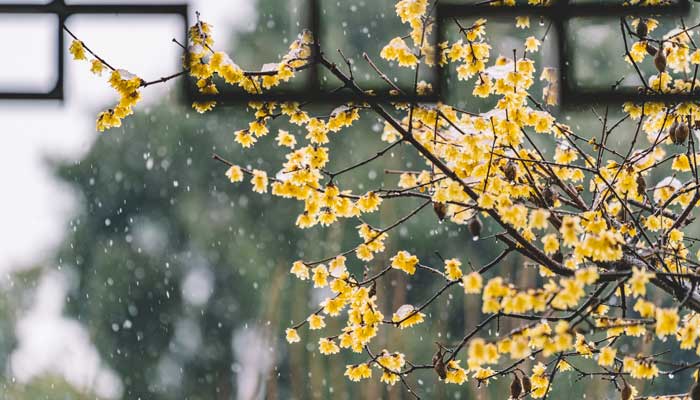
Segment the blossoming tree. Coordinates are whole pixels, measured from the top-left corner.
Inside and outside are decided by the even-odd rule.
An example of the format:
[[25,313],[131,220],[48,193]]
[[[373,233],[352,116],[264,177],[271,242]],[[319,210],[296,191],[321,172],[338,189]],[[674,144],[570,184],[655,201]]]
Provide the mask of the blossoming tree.
[[[529,37],[513,54],[492,57],[486,19],[453,23],[461,39],[432,45],[426,38],[433,33],[433,3],[426,0],[400,0],[394,10],[407,29],[388,42],[379,55],[397,68],[417,71],[409,85],[414,94],[430,93],[432,85],[418,79],[418,70],[438,64],[450,68],[475,97],[496,99],[496,107],[481,114],[445,104],[404,103],[373,99],[354,78],[350,61],[340,52],[341,62],[335,63],[314,40],[312,32],[303,31],[279,61],[258,71],[243,70],[224,52],[216,49],[211,26],[200,19],[191,27],[182,71],[151,82],[112,66],[65,28],[74,39],[69,49],[76,60],[90,61],[93,74],[109,73],[109,83],[120,96],[117,105],[97,116],[98,131],[118,127],[141,99],[141,89],[182,76],[195,78],[199,92],[214,95],[222,85],[235,85],[250,93],[261,93],[289,81],[314,62],[327,70],[342,88],[366,100],[332,107],[322,116],[311,115],[307,103],[250,102],[254,115],[248,126],[234,132],[235,143],[254,152],[256,142],[268,139],[270,121],[284,120],[306,134],[295,134],[293,129],[278,129],[275,140],[287,159],[276,173],[243,167],[215,154],[230,182],[250,181],[253,190],[303,202],[295,222],[300,229],[359,221],[357,246],[319,260],[289,260],[291,275],[333,293],[286,331],[286,340],[293,345],[309,330],[321,332],[317,350],[327,357],[346,350],[363,356],[365,361],[346,366],[345,375],[353,382],[371,378],[375,371],[386,385],[402,384],[413,397],[421,397],[411,381],[412,372],[432,369],[436,380],[460,386],[471,379],[481,384],[500,378],[510,379],[510,398],[547,398],[556,378],[568,373],[599,379],[611,385],[624,400],[643,395],[634,387],[642,380],[667,379],[684,372],[697,374],[700,362],[681,362],[648,352],[639,337],[662,342],[678,351],[700,351],[700,293],[697,289],[700,254],[690,252],[695,239],[687,234],[700,198],[695,130],[700,126],[699,102],[624,104],[624,116],[616,122],[600,116],[601,132],[583,134],[558,121],[549,111],[558,103],[555,68],[539,65],[528,56],[539,51],[544,38]],[[635,68],[645,93],[695,93],[700,54],[692,37],[698,25],[663,26],[653,18],[621,19],[624,59]],[[479,296],[483,318],[453,342],[436,338],[433,358],[419,361],[405,348],[377,349],[373,341],[380,329],[409,329],[426,321],[426,310],[453,287],[461,287],[465,296]],[[442,258],[442,265],[425,265],[425,255],[386,247],[386,238],[424,209],[432,208],[438,221],[466,226],[473,239],[501,248],[501,254],[480,267],[458,257]],[[332,139],[362,117],[382,119],[384,147],[365,160],[332,172],[328,167]],[[396,146],[411,146],[424,162],[417,170],[386,171],[400,176],[397,187],[358,192],[339,183],[339,176],[381,161]],[[396,273],[411,276],[421,269],[441,284],[432,295],[384,314],[383,298],[376,285]],[[504,260],[518,253],[540,276],[533,287],[520,287],[498,271]],[[369,225],[362,217],[396,201],[419,201],[418,207],[385,227]],[[406,92],[391,79],[392,71],[379,69],[366,54],[365,60],[395,95]],[[610,137],[632,120],[634,129],[619,133],[630,139],[622,147],[611,144]],[[341,319],[345,325],[339,332],[325,329],[327,318]],[[215,101],[194,102],[196,111],[203,113],[217,106]],[[481,235],[484,222],[499,228],[497,234],[487,237]],[[700,388],[695,385],[678,391],[699,400]],[[537,143],[547,139],[557,147],[550,156]],[[648,62],[657,72],[646,78],[638,66]],[[392,254],[388,266],[375,262],[378,253]],[[516,28],[530,30],[530,19],[517,17]],[[542,96],[532,91],[537,78],[545,84]],[[501,321],[512,321],[517,329],[501,331]],[[650,182],[652,172],[667,177]],[[514,5],[513,0],[493,3],[502,6]]]

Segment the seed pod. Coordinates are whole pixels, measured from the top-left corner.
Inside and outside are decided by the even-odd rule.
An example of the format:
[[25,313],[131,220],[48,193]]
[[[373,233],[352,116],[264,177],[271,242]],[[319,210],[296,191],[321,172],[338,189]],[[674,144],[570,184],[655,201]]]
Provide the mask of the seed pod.
[[670,127],[668,131],[669,136],[673,143],[676,143],[676,133],[678,125],[678,122],[674,120],[673,124]]
[[504,174],[507,180],[512,182],[516,179],[517,173],[517,168],[515,163],[511,160],[509,160],[506,164],[504,168]]
[[658,50],[654,47],[651,43],[647,42],[645,47],[648,54],[652,56],[654,56],[656,55]]
[[636,182],[637,184],[637,194],[640,196],[644,196],[647,187],[646,182],[644,178],[641,174],[637,174]]
[[532,390],[532,384],[530,379],[527,375],[523,375],[522,381],[522,385],[523,393],[526,394],[531,392]]
[[483,224],[477,214],[473,216],[468,225],[469,230],[472,235],[474,241],[478,240],[482,230],[483,226]]
[[657,53],[654,59],[654,62],[655,66],[660,73],[664,73],[666,66],[666,58],[664,54],[663,47],[661,47]]
[[443,358],[442,352],[441,352],[439,348],[438,350],[433,357],[432,362],[433,360],[433,367],[437,374],[441,379],[445,379],[446,377],[446,369]]
[[552,188],[548,186],[543,189],[542,194],[544,198],[546,206],[553,206],[557,198],[557,194],[551,189]]
[[445,219],[447,212],[447,205],[444,203],[433,202],[433,206],[434,210],[439,220],[439,221],[443,221]]
[[641,19],[637,25],[636,29],[636,33],[639,38],[644,38],[647,36],[648,32],[648,27],[645,19]]
[[510,397],[513,399],[518,399],[522,392],[522,385],[521,381],[518,376],[514,374],[514,377],[512,382],[510,386]]
[[675,131],[675,140],[673,140],[675,144],[680,145],[684,144],[689,135],[689,129],[688,125],[682,122],[677,125],[677,127]]
[[689,392],[689,396],[691,400],[700,400],[700,385],[696,381],[691,387]]
[[617,219],[623,224],[627,222],[628,213],[627,212],[625,207],[620,207],[620,209],[617,214]]
[[372,283],[368,294],[369,298],[371,298],[376,295],[377,289],[376,291],[377,286],[376,281],[375,279]]
[[621,392],[621,400],[630,400],[632,397],[632,390],[629,385],[625,384]]

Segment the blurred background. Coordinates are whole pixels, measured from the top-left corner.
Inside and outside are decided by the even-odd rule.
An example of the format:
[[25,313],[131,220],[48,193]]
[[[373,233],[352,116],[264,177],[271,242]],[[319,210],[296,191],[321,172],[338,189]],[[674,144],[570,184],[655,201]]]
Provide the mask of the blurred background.
[[[296,202],[250,192],[247,183],[231,185],[224,175],[225,168],[211,159],[213,151],[240,165],[276,171],[283,157],[271,134],[246,153],[233,140],[233,132],[252,120],[244,107],[220,106],[203,117],[184,104],[174,83],[143,89],[144,100],[122,126],[100,134],[94,128],[95,115],[117,101],[104,76],[91,75],[88,63],[67,62],[65,101],[0,101],[0,287],[0,397],[4,399],[293,399],[409,398],[400,386],[387,389],[377,378],[358,384],[343,378],[345,364],[362,360],[353,354],[323,357],[315,349],[320,333],[302,330],[302,342],[288,346],[283,337],[284,328],[306,317],[327,294],[287,274],[292,260],[325,258],[358,244],[355,220],[302,231],[292,225],[302,206]],[[278,59],[302,28],[303,1],[261,0],[189,1],[190,8],[215,27],[216,48],[228,50],[238,64],[250,70]],[[181,37],[181,20],[166,16],[80,16],[67,20],[70,29],[111,64],[149,80],[178,71],[180,51],[170,38]],[[323,48],[337,62],[338,47],[354,62],[355,76],[364,84],[382,86],[360,55],[365,50],[381,68],[392,69],[377,56],[384,44],[405,32],[389,0],[323,1]],[[6,90],[51,89],[56,77],[52,58],[56,48],[54,15],[0,15],[0,42],[7,55],[0,64],[0,87]],[[429,208],[389,236],[387,251],[370,264],[379,269],[397,249],[407,249],[427,264],[442,265],[434,252],[482,265],[499,253],[500,245],[492,241],[473,242],[464,227],[439,223]],[[429,322],[402,332],[383,327],[373,346],[406,352],[410,360],[427,364],[434,350],[433,340],[454,343],[480,319],[480,301],[455,289],[428,308]],[[618,20],[603,18],[571,22],[570,39],[576,51],[576,75],[582,84],[610,85],[625,76],[624,85],[638,85],[633,71],[623,60]],[[380,146],[381,122],[367,113],[354,127],[338,136],[332,146],[332,171],[368,157]],[[359,191],[395,185],[398,177],[384,174],[384,169],[418,169],[421,161],[410,148],[399,147],[386,158],[344,177],[340,185]],[[507,398],[507,378],[480,389],[473,380],[461,387],[446,387],[429,371],[411,376],[408,381],[428,398]],[[393,275],[378,288],[385,316],[405,303],[419,303],[440,284],[420,273],[410,279],[403,274]],[[491,21],[487,28],[494,57],[521,50],[526,36],[543,37],[549,23],[533,19],[530,31],[517,30],[511,19]],[[614,396],[613,386],[595,381],[578,382],[573,372],[559,376],[553,396],[604,398]],[[496,100],[476,101],[470,98],[472,84],[448,78],[449,98],[459,106],[476,112],[489,110]],[[587,137],[598,134],[601,125],[589,108],[558,113],[560,119]],[[494,271],[523,286],[533,286],[540,278],[517,257],[509,257]],[[388,201],[369,220],[375,226],[387,226],[420,203]],[[553,66],[552,40],[546,40],[537,61]],[[672,390],[676,385],[641,383],[636,387],[650,393]],[[624,123],[613,141],[622,145],[631,126]],[[338,332],[343,321],[330,319],[326,332]],[[619,106],[610,108],[610,120],[621,117]],[[678,376],[678,388],[687,388],[688,376]],[[332,106],[312,109],[315,114],[327,115]],[[352,257],[349,267],[357,272],[363,267]],[[697,6],[686,21],[698,21]],[[652,72],[651,60],[644,61],[645,72]],[[446,37],[458,38],[450,24]],[[275,121],[269,128],[290,128]],[[554,143],[541,142],[547,152]],[[542,93],[539,81],[533,93]]]

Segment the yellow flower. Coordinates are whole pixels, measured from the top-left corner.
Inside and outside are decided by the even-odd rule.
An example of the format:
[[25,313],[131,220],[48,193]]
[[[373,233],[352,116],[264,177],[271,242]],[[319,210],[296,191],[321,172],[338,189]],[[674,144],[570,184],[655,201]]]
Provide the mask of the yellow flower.
[[615,360],[616,350],[615,348],[608,346],[601,348],[598,358],[598,364],[601,366],[605,366],[607,367],[612,366]]
[[[207,101],[205,102],[194,102],[193,101],[192,106],[197,112],[201,114],[211,110],[215,107],[216,103],[215,101]],[[246,147],[250,147],[248,146],[243,146]]]
[[260,193],[267,193],[268,189],[268,180],[266,172],[259,170],[255,169],[253,172],[253,177],[251,180],[253,187],[253,191]]
[[578,243],[578,235],[583,232],[580,225],[580,218],[576,216],[563,216],[562,223],[560,230],[565,245],[572,247]]
[[416,19],[422,16],[426,12],[428,4],[428,0],[401,0],[395,5],[396,13],[400,17],[402,22],[405,23]]
[[91,61],[91,67],[90,71],[95,74],[97,75],[101,75],[104,69],[104,65],[100,60],[96,59],[95,59]]
[[672,170],[680,171],[683,172],[690,171],[691,169],[690,163],[687,156],[684,154],[682,154],[677,156],[674,160],[672,164]]
[[523,29],[531,27],[530,26],[530,22],[529,17],[525,16],[517,16],[516,19],[516,27],[519,28]]
[[646,301],[643,299],[639,299],[635,304],[633,310],[638,312],[642,318],[646,318],[653,317],[655,313],[656,306],[652,302]]
[[670,231],[668,236],[670,241],[675,242],[677,243],[682,241],[684,237],[684,233],[677,229],[674,229]]
[[265,135],[268,133],[268,129],[264,120],[256,120],[249,123],[249,132],[253,134],[257,137],[260,137]]
[[399,372],[405,364],[405,356],[401,353],[397,353],[391,354],[384,350],[383,349],[382,355],[377,358],[378,363],[383,367],[395,372]]
[[467,375],[465,370],[461,367],[459,365],[458,361],[452,360],[447,363],[446,368],[446,374],[445,383],[452,383],[460,385],[467,381]]
[[526,39],[525,44],[525,48],[527,52],[536,52],[541,44],[540,41],[533,36],[531,36]]
[[293,149],[294,148],[296,144],[296,140],[294,136],[287,131],[285,130],[279,129],[278,134],[276,138],[277,142],[278,145],[282,147],[287,147],[291,149]]
[[290,271],[294,275],[301,280],[305,280],[310,278],[309,268],[301,261],[299,260],[294,262]]
[[576,271],[575,276],[577,280],[584,284],[589,285],[593,284],[598,280],[599,276],[597,269],[594,267],[590,267],[588,268],[580,269]]
[[395,256],[391,258],[392,263],[391,266],[393,268],[400,269],[404,271],[410,275],[414,274],[416,270],[416,265],[419,261],[417,257],[403,250],[398,252]]
[[700,48],[699,50],[695,50],[691,55],[689,61],[693,64],[700,64]]
[[357,201],[357,205],[360,210],[365,213],[372,212],[377,210],[382,201],[382,198],[378,196],[375,192],[368,192]]
[[328,271],[325,265],[321,264],[315,267],[312,271],[313,271],[313,275],[314,287],[317,288],[321,287],[325,287],[328,283],[327,279],[329,275]]
[[530,220],[529,224],[530,228],[537,229],[544,229],[547,227],[550,214],[546,209],[537,209],[530,212]]
[[326,325],[324,319],[324,317],[316,314],[314,314],[309,317],[308,317],[307,321],[309,322],[309,326],[311,330],[316,330],[324,328]]
[[357,365],[348,365],[344,375],[347,376],[352,381],[356,382],[366,378],[370,378],[372,374],[371,369],[368,364],[364,363]]
[[86,54],[86,52],[82,42],[78,40],[73,40],[69,48],[69,52],[73,55],[74,60],[85,60],[87,59]]
[[541,239],[544,245],[544,249],[543,249],[546,254],[553,254],[558,251],[559,247],[559,242],[556,234],[550,234],[546,235]]
[[244,148],[248,148],[252,146],[257,140],[248,130],[239,130],[235,132],[235,141],[240,144]]
[[533,374],[531,378],[532,387],[531,398],[542,398],[546,393],[549,387],[549,380],[546,376],[546,369],[545,365],[541,361],[533,367]]
[[483,285],[483,278],[478,272],[474,271],[467,275],[462,278],[462,283],[464,287],[465,294],[479,294]]
[[659,373],[658,367],[651,361],[647,360],[637,360],[631,357],[625,357],[623,360],[623,371],[629,373],[633,378],[638,379],[651,379],[656,377]]
[[644,222],[645,227],[649,230],[654,232],[660,230],[661,228],[661,222],[660,218],[654,215],[649,215]]
[[413,305],[408,304],[404,304],[394,313],[392,317],[392,322],[399,323],[399,328],[403,329],[423,322],[425,314],[418,312]]
[[630,292],[634,297],[643,296],[646,294],[646,284],[656,275],[652,272],[647,272],[642,269],[637,267],[633,267],[632,276],[629,281]]
[[232,182],[239,182],[243,180],[243,173],[240,167],[236,165],[232,165],[226,172],[225,174],[229,179]]
[[461,268],[460,270],[461,263],[459,260],[452,258],[454,259],[449,259],[445,261],[445,272],[447,276],[450,280],[456,280],[461,278],[463,274]]
[[324,355],[337,354],[340,350],[337,344],[332,340],[330,340],[326,338],[320,338],[319,341],[319,352]]
[[660,339],[668,335],[675,335],[678,327],[679,319],[678,311],[676,309],[668,308],[657,308],[656,313],[656,334]]
[[385,371],[384,372],[380,378],[380,381],[387,384],[392,385],[392,386],[399,381],[400,381],[400,375],[391,372]]
[[287,328],[285,332],[286,332],[286,339],[288,343],[295,343],[300,341],[300,338],[296,329],[291,328]]

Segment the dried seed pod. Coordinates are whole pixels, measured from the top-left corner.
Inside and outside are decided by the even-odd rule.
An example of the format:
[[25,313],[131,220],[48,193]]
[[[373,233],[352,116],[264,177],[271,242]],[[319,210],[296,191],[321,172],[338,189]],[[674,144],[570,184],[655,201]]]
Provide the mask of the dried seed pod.
[[636,29],[636,33],[639,38],[644,38],[647,36],[648,32],[648,27],[645,19],[641,19],[637,25]]
[[447,212],[447,205],[444,203],[433,202],[433,206],[434,210],[439,220],[439,221],[443,221],[445,219]]
[[645,47],[647,52],[649,55],[654,56],[656,55],[658,51],[651,43],[647,42]]
[[689,396],[691,400],[700,400],[700,384],[696,381],[691,387],[689,391]]
[[637,194],[640,196],[644,196],[647,187],[646,182],[644,178],[641,174],[637,174],[636,182],[637,184]]
[[555,191],[549,186],[548,186],[543,189],[542,194],[544,198],[546,207],[547,206],[553,206],[555,202],[557,199],[557,195]]
[[373,281],[370,287],[369,293],[368,294],[369,298],[371,298],[376,295],[377,289],[376,290],[377,286],[376,281],[377,280]]
[[632,397],[632,390],[628,384],[627,386],[626,382],[621,392],[621,400],[630,400]]
[[442,353],[440,349],[438,349],[438,350],[433,357],[432,362],[433,360],[433,367],[437,374],[441,379],[445,379],[447,371],[444,362]]
[[532,384],[530,379],[527,375],[523,375],[522,381],[522,385],[523,393],[526,394],[532,391]]
[[627,222],[628,213],[625,207],[621,207],[616,216],[617,219],[623,224]]
[[512,182],[516,179],[517,173],[517,168],[515,163],[511,160],[509,160],[506,164],[504,168],[504,174],[507,180]]
[[682,122],[677,125],[677,127],[675,131],[675,140],[673,136],[672,138],[673,142],[678,145],[682,145],[685,142],[689,135],[689,129],[688,125],[683,122]]
[[518,376],[514,374],[514,377],[512,382],[510,386],[510,397],[513,399],[518,399],[522,392],[523,387],[521,381]]
[[474,215],[471,219],[468,225],[469,232],[471,233],[474,241],[478,240],[482,230],[483,226],[483,224],[478,215]]
[[657,53],[654,59],[654,64],[657,69],[661,74],[665,71],[667,62],[666,57],[664,54],[663,47],[661,47]]
[[675,142],[676,144],[676,131],[678,126],[678,122],[674,120],[668,131],[669,136],[674,144]]

